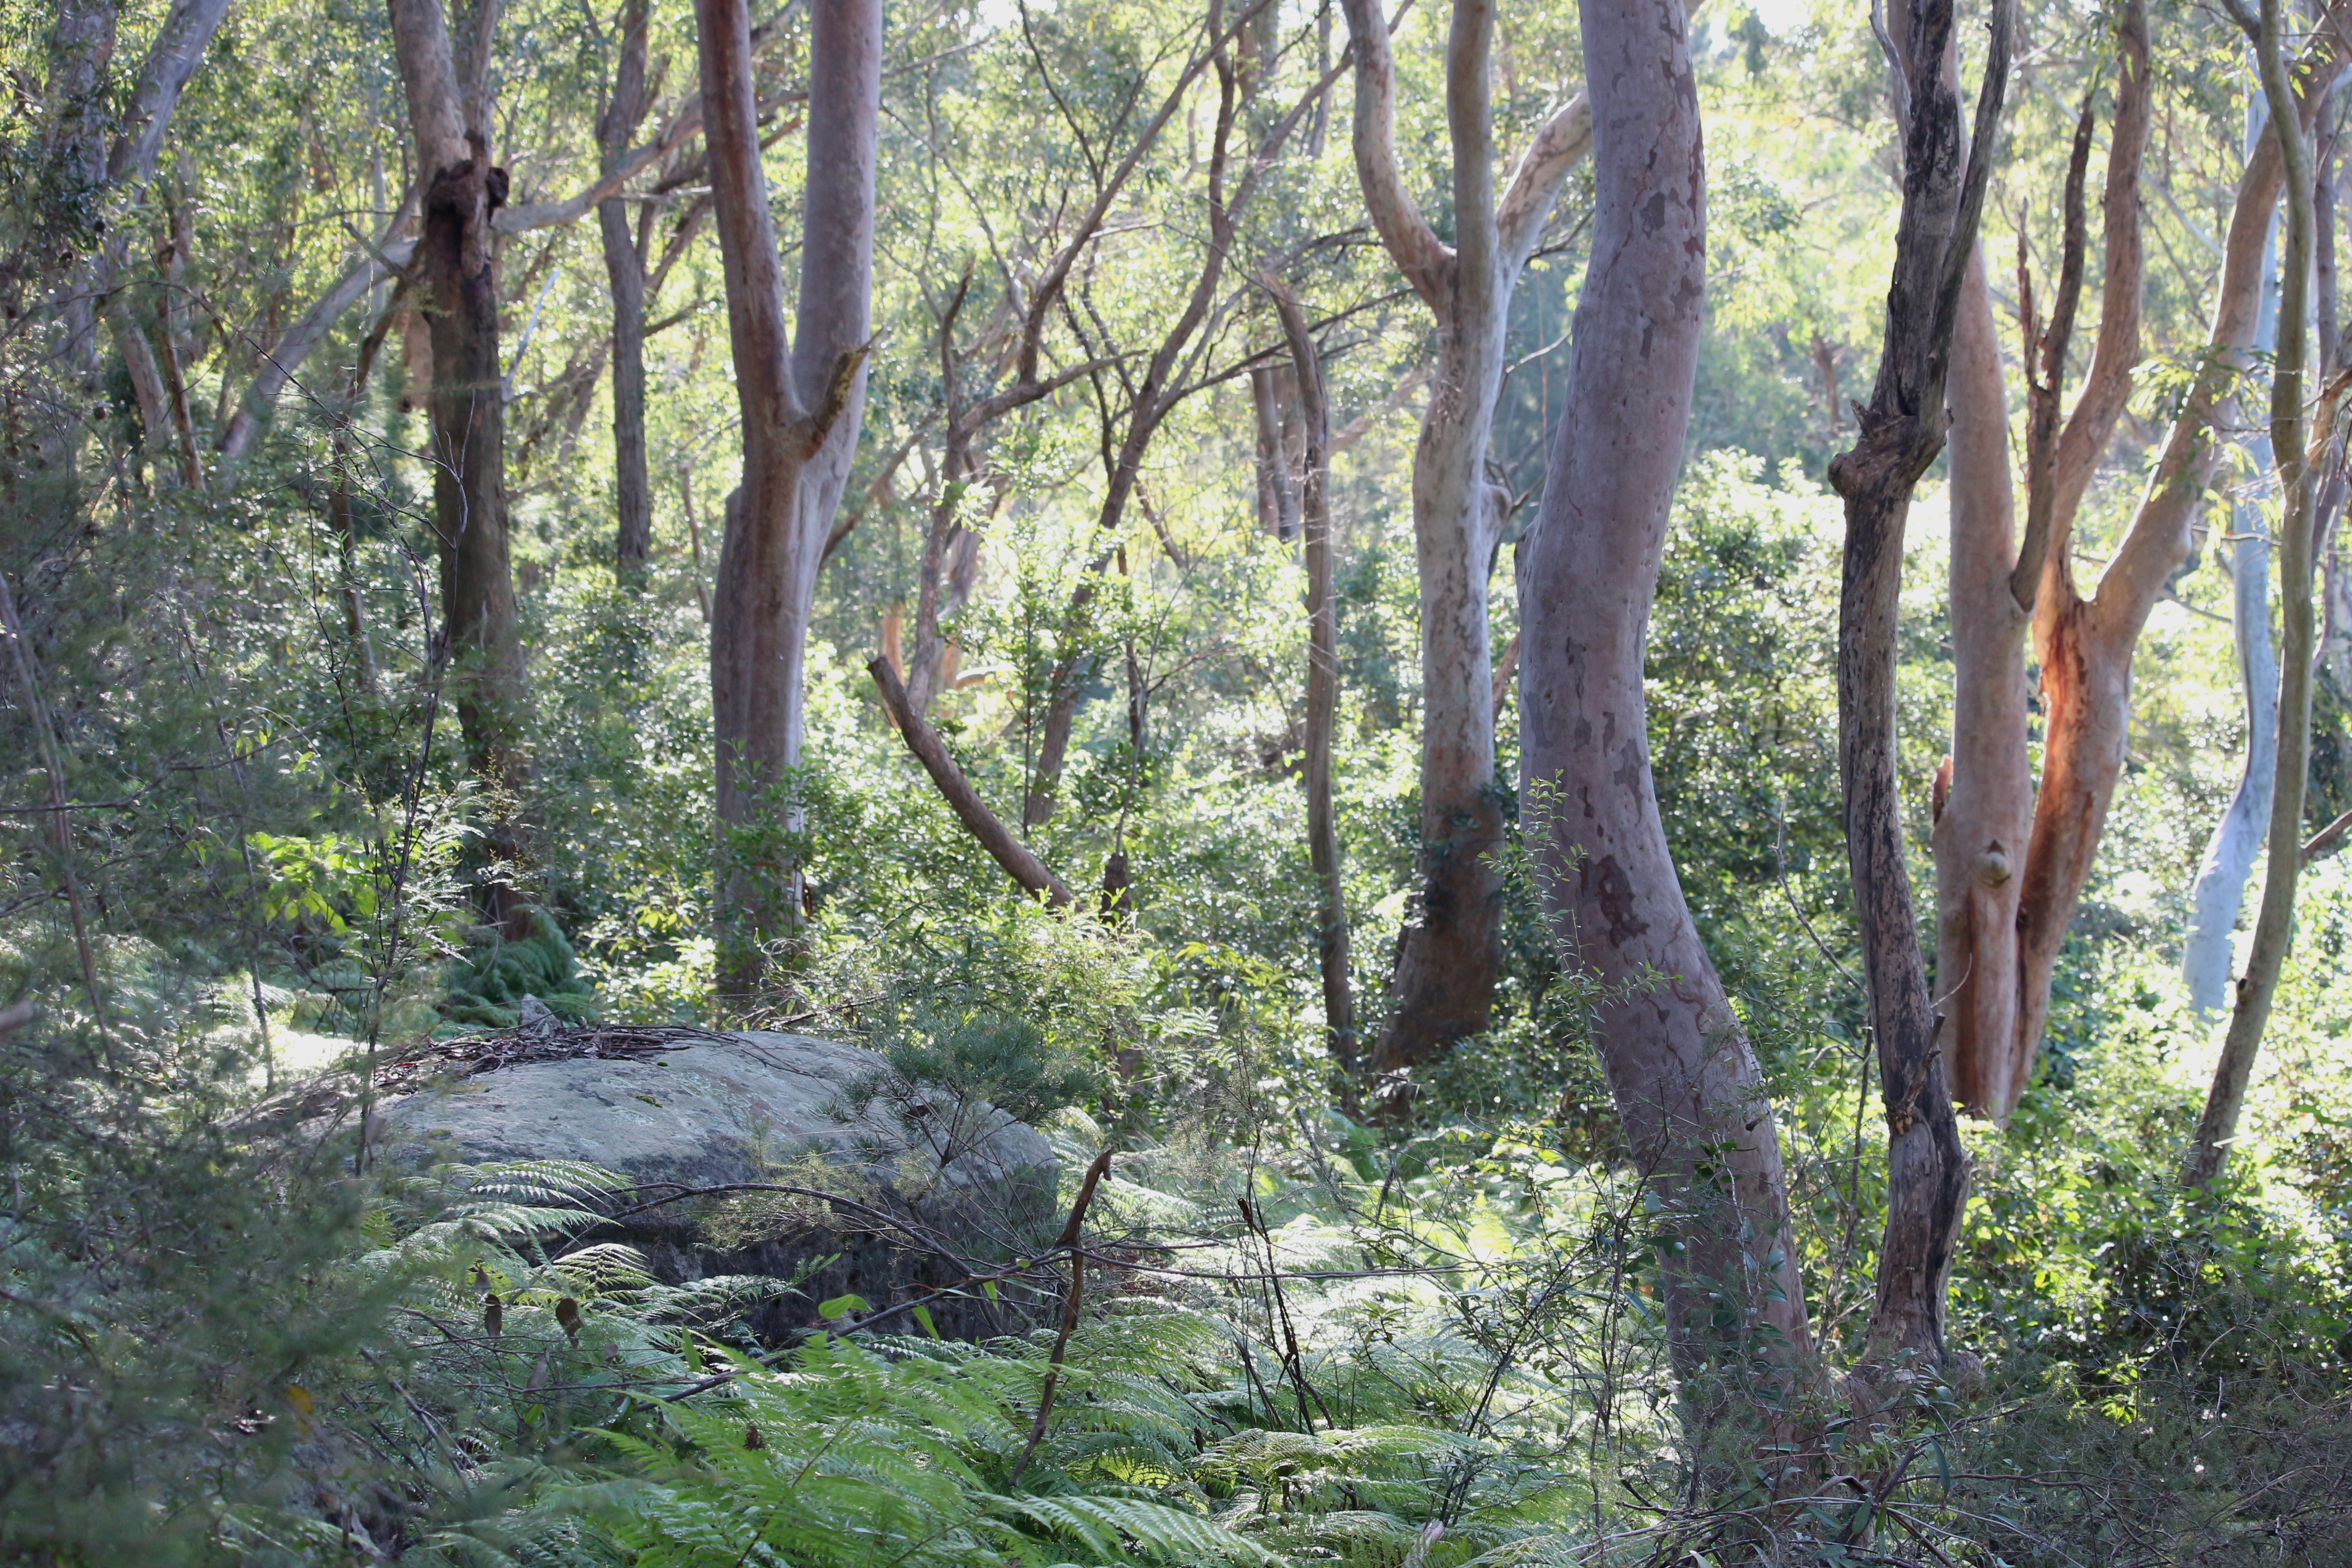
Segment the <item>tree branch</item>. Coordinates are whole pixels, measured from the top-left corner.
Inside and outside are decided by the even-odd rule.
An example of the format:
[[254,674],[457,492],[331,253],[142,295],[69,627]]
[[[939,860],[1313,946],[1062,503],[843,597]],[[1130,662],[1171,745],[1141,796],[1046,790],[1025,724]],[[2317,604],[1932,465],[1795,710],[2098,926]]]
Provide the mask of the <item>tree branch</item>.
[[[2084,184],[2095,119],[2087,93],[2077,121],[2064,183],[2062,258],[2050,323],[2036,342],[2032,303],[2030,258],[2024,224],[2018,226],[2018,267],[2024,368],[2029,403],[2026,439],[2027,518],[2021,548],[2008,587],[2021,613],[2032,614],[2052,542],[2056,497],[2056,469],[2061,442],[2059,414],[2066,360],[2082,289],[2085,246]],[[2037,352],[2042,364],[2038,374],[2033,363]]]
[[1352,143],[1360,187],[1372,222],[1393,262],[1432,310],[1444,310],[1454,286],[1454,253],[1440,240],[1405,188],[1394,151],[1394,63],[1390,37],[1396,25],[1380,16],[1376,0],[1340,0],[1350,36],[1356,79]]
[[227,8],[228,0],[175,0],[156,36],[125,118],[125,129],[110,152],[106,174],[110,184],[147,178],[154,170],[162,143],[181,93],[197,68]]
[[950,755],[935,730],[913,710],[899,677],[886,659],[877,657],[866,666],[878,689],[883,705],[908,748],[924,767],[952,810],[979,843],[1021,887],[1059,910],[1072,905],[1074,896],[1027,846],[1013,836],[988,807]]
[[1496,216],[1501,265],[1507,276],[1515,276],[1526,265],[1546,224],[1565,178],[1591,150],[1592,130],[1589,94],[1581,89],[1540,129],[1529,143],[1506,191]]
[[[2104,276],[2100,322],[2083,390],[2060,437],[2055,462],[2051,538],[2045,552],[2044,572],[2071,585],[2069,539],[2074,518],[2126,405],[2139,355],[2145,266],[2145,241],[2140,216],[2142,172],[2151,128],[2153,97],[2145,0],[2128,0],[2118,38],[2121,69],[2104,189]],[[2025,584],[2024,605],[2036,595],[2033,584]]]

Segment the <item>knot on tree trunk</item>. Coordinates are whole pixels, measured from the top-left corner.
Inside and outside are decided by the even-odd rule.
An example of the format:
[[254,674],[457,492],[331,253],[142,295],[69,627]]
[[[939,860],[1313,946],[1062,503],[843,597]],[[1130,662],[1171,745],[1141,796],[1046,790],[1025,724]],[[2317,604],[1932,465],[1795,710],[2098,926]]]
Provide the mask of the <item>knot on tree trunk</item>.
[[492,254],[491,216],[506,202],[509,188],[509,175],[504,168],[489,164],[478,152],[475,157],[440,168],[427,184],[423,204],[425,233],[429,239],[437,233],[443,245],[455,249],[461,276],[470,279],[478,275],[490,264]]

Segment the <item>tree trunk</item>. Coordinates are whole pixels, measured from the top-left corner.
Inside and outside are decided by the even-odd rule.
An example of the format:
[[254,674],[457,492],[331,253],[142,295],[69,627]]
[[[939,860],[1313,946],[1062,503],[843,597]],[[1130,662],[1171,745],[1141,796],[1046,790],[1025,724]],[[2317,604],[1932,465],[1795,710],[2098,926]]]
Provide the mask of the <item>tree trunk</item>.
[[[2138,349],[2143,261],[2138,185],[2152,111],[2145,5],[2126,5],[2117,40],[2121,65],[2104,194],[2105,280],[2098,332],[2084,388],[2062,431],[2058,420],[2064,363],[2084,270],[2083,181],[2090,148],[2090,106],[2079,120],[2063,202],[2066,237],[2050,331],[2038,339],[2029,323],[2025,354],[2030,399],[2026,538],[2016,540],[2006,437],[2008,423],[1991,302],[1980,257],[1971,262],[1956,323],[1950,390],[1952,526],[1950,611],[1953,626],[1955,721],[1950,764],[1930,835],[1937,877],[1937,990],[1944,999],[1939,1037],[1956,1093],[1973,1113],[2005,1120],[2029,1079],[2047,1005],[2053,964],[2031,952],[2018,933],[2044,916],[2026,907],[2024,867],[2030,856],[2036,791],[2027,752],[2032,721],[2024,659],[2025,638],[2040,602],[2071,596],[2071,523],[2122,413]],[[2032,310],[2027,257],[2020,256],[2021,300]]]
[[408,284],[400,282],[360,347],[349,384],[349,409],[335,420],[330,441],[334,470],[328,502],[330,521],[339,542],[340,591],[356,689],[371,698],[377,694],[379,675],[368,627],[359,552],[359,534],[352,503],[353,470],[357,460],[351,423],[361,412],[373,364],[395,317],[402,312]]
[[[2278,138],[2266,132],[2243,169],[2233,206],[2206,352],[2125,540],[2087,601],[2076,593],[2063,549],[2053,549],[2035,611],[2034,638],[2041,667],[2045,711],[2044,771],[2025,870],[2019,936],[2025,968],[2023,1042],[2037,1042],[2042,1035],[2057,952],[2088,872],[2127,750],[2132,651],[2151,610],[2189,551],[2191,524],[2206,498],[2223,447],[2215,429],[2235,384],[2249,367],[2263,274],[2263,258],[2283,177]],[[2315,114],[2319,92],[2347,58],[2343,26],[2317,28],[2294,75],[2301,96],[2298,124],[2307,129]],[[2343,23],[2347,9],[2338,5],[2331,14]]]
[[[2226,1005],[2234,958],[2234,935],[2248,881],[2265,838],[2273,795],[2277,767],[2280,667],[2272,640],[2269,592],[2272,544],[2260,500],[2242,496],[2232,500],[2230,555],[2233,649],[2247,723],[2245,750],[2240,779],[2207,846],[2191,891],[2181,968],[2191,1005],[2201,1016],[2210,1016]],[[2257,430],[2243,443],[2257,474],[2268,472],[2273,465],[2269,437]]]
[[[1548,908],[1564,952],[1598,984],[1597,1042],[1634,1158],[1664,1196],[1678,1245],[1661,1250],[1671,1344],[1685,1379],[1762,1361],[1791,1377],[1811,1352],[1776,1130],[1758,1065],[1698,937],[1671,858],[1654,795],[1646,728],[1643,645],[1690,410],[1704,312],[1704,169],[1699,117],[1682,6],[1674,0],[1584,0],[1580,8],[1597,136],[1592,260],[1574,321],[1572,370],[1540,512],[1517,552],[1522,625],[1521,785]],[[1486,711],[1492,690],[1482,679],[1475,701]]]
[[787,342],[781,268],[761,155],[747,0],[697,0],[701,89],[743,434],[742,484],[730,499],[713,611],[711,652],[718,813],[724,837],[720,859],[721,988],[731,995],[751,994],[766,972],[769,946],[797,930],[800,908],[791,773],[801,759],[805,647],[817,568],[856,447],[864,393],[873,239],[881,28],[880,0],[816,0],[813,13],[805,199],[796,333]]
[[2352,552],[2347,550],[2341,524],[2332,531],[2326,554],[2324,631],[2317,658],[2340,693],[2352,693]]
[[[2352,671],[2344,668],[2343,645],[2352,627],[2352,594],[2347,593],[2342,552],[2342,521],[2352,482],[2342,463],[2329,463],[2321,478],[2315,528],[2314,559],[2322,573],[2318,643],[2315,655],[2315,674],[2330,675],[2339,695],[2352,691]],[[2339,323],[2339,300],[2335,237],[2341,135],[2334,124],[2333,88],[2319,114],[2314,196],[2316,351],[2323,379],[2331,379],[2345,367],[2344,344]]]
[[1289,405],[1279,379],[1271,365],[1254,368],[1249,378],[1256,433],[1256,459],[1261,529],[1280,542],[1287,543],[1298,538],[1301,525],[1298,463],[1294,458]]
[[2002,1090],[1982,1081],[2003,1060],[2018,1025],[2020,973],[2015,937],[2021,864],[2030,835],[2033,797],[2025,648],[2031,614],[2019,606],[2010,586],[2017,552],[2005,388],[1995,320],[1981,254],[1971,258],[1954,331],[1950,381],[1950,616],[1953,655],[1953,730],[1948,764],[1930,829],[1937,892],[1937,986],[1944,997],[1940,1037],[1958,1096],[1973,1109],[1998,1100]]
[[2273,368],[2269,426],[2283,500],[2280,535],[2282,629],[2277,713],[2276,772],[2270,814],[2268,866],[2252,946],[2215,1077],[2198,1126],[2189,1168],[2190,1181],[2204,1185],[2220,1175],[2235,1136],[2249,1079],[2293,937],[2295,893],[2302,862],[2302,822],[2308,765],[2315,629],[2312,597],[2315,472],[2330,435],[2335,393],[2329,393],[2317,450],[2306,453],[2308,427],[2304,392],[2309,349],[2307,322],[2314,245],[2314,201],[2310,151],[2284,55],[2279,0],[2263,0],[2255,43],[2259,69],[2280,148],[2285,203],[2276,350]]
[[1880,368],[1856,446],[1832,461],[1829,477],[1844,501],[1847,523],[1839,628],[1840,757],[1847,844],[1889,1131],[1889,1199],[1871,1341],[1874,1358],[1906,1351],[1940,1362],[1948,1272],[1969,1184],[1913,910],[1895,757],[1895,653],[1905,527],[1914,486],[1945,445],[1947,372],[1976,236],[2009,63],[2010,6],[1996,0],[1972,147],[1964,133],[1956,71],[1944,68],[1954,34],[1953,0],[1914,0],[1904,51],[1911,107],[1904,136],[1904,189]]
[[1410,1069],[1487,1027],[1500,961],[1500,879],[1489,856],[1501,844],[1501,803],[1496,786],[1487,590],[1508,501],[1484,476],[1512,291],[1567,173],[1592,144],[1589,88],[1537,132],[1498,205],[1495,184],[1489,68],[1495,13],[1484,0],[1455,0],[1445,51],[1454,247],[1441,242],[1405,189],[1393,150],[1394,67],[1386,16],[1373,0],[1343,0],[1356,73],[1353,145],[1360,188],[1386,250],[1434,316],[1438,353],[1435,385],[1413,460],[1412,496],[1421,627],[1423,727],[1418,889],[1398,945],[1391,984],[1391,1014],[1370,1060],[1391,1110],[1402,1109]]
[[[2241,777],[2206,847],[2191,892],[2181,967],[2192,1006],[2202,1016],[2216,1013],[2226,1004],[2234,956],[2234,934],[2246,888],[2268,827],[2276,773],[2279,669],[2272,637],[2269,590],[2273,542],[2260,497],[2243,491],[2232,498],[2229,567],[2232,595],[2232,639],[2236,670],[2244,699],[2247,736]],[[2259,355],[2273,354],[2278,334],[2275,254],[2275,218],[2265,235],[2252,349]],[[2274,458],[2268,429],[2252,425],[2242,442],[2253,475],[2272,471]],[[2259,99],[2249,106],[2245,143],[2250,158],[2268,121]]]
[[[391,17],[421,170],[423,226],[418,243],[419,284],[429,324],[435,374],[428,401],[435,525],[445,624],[443,652],[470,767],[499,796],[487,852],[510,863],[521,851],[510,798],[524,782],[524,672],[509,553],[496,241],[490,220],[507,195],[507,173],[493,165],[488,142],[470,134],[439,0],[390,0]],[[495,877],[485,890],[490,915],[510,935],[529,934],[518,891]]]
[[[646,261],[632,230],[626,203],[615,196],[598,204],[599,227],[613,302],[612,353],[616,510],[615,568],[617,579],[624,588],[643,588],[651,548],[652,499],[646,448],[644,341],[646,305]],[[621,167],[646,111],[646,74],[647,46],[647,0],[628,0],[620,21],[620,50],[610,100],[600,125],[603,172],[608,175]]]
[[1329,418],[1318,349],[1309,335],[1304,310],[1278,279],[1267,278],[1295,369],[1302,426],[1303,465],[1299,508],[1307,584],[1308,642],[1303,774],[1309,855],[1317,890],[1318,954],[1326,1017],[1326,1044],[1340,1081],[1340,1099],[1352,1114],[1357,1098],[1357,1045],[1355,1013],[1349,968],[1349,931],[1340,848],[1332,798],[1332,766],[1339,675],[1336,647],[1336,607],[1328,492]]

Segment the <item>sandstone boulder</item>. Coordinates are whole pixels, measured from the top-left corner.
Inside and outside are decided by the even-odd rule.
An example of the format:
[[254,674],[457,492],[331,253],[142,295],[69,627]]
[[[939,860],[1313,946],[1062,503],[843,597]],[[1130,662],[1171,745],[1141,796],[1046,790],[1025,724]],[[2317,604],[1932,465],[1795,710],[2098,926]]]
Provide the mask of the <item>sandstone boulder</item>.
[[[387,1157],[402,1164],[553,1159],[591,1163],[643,1184],[643,1197],[746,1183],[782,1182],[835,1189],[945,1242],[946,1257],[879,1221],[810,1205],[747,1240],[739,1223],[713,1241],[709,1224],[726,1199],[706,1198],[666,1205],[619,1222],[623,1230],[673,1282],[729,1272],[790,1276],[814,1258],[834,1258],[803,1283],[802,1296],[773,1303],[752,1325],[764,1332],[807,1322],[820,1300],[853,1293],[879,1307],[961,1277],[957,1263],[1000,1259],[1050,1226],[1055,1159],[1043,1136],[989,1107],[892,1079],[882,1058],[861,1048],[803,1035],[755,1031],[689,1037],[669,1049],[523,1062],[433,1084],[384,1103],[378,1137]],[[1018,1327],[999,1304],[957,1299],[929,1308],[942,1333],[975,1336]]]

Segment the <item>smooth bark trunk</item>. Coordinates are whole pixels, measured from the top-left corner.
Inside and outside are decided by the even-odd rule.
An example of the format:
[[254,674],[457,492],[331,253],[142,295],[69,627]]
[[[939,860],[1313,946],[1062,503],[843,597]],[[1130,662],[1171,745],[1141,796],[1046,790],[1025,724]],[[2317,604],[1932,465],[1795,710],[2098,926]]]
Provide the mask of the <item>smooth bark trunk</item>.
[[1485,474],[1512,291],[1567,174],[1592,145],[1594,121],[1587,93],[1580,93],[1538,131],[1500,198],[1496,188],[1489,69],[1495,12],[1484,0],[1455,0],[1444,50],[1454,245],[1441,241],[1406,190],[1393,148],[1394,66],[1386,16],[1374,0],[1343,0],[1356,73],[1352,149],[1366,205],[1389,256],[1433,313],[1438,351],[1434,388],[1414,457],[1412,489],[1419,595],[1423,719],[1418,888],[1397,948],[1390,988],[1391,1010],[1369,1065],[1392,1113],[1408,1102],[1411,1069],[1487,1027],[1500,961],[1501,880],[1491,857],[1502,841],[1501,797],[1496,783],[1488,587],[1509,500]]
[[742,483],[730,500],[714,605],[711,651],[718,812],[722,832],[720,986],[728,994],[749,995],[761,984],[772,946],[797,931],[800,910],[791,774],[802,758],[804,652],[818,564],[856,448],[864,395],[873,245],[881,23],[880,0],[816,0],[813,9],[805,196],[796,331],[787,339],[781,267],[761,156],[750,18],[745,0],[697,0],[702,100],[743,436]]
[[2352,551],[2347,550],[2341,525],[2330,539],[2326,552],[2324,635],[2317,658],[2339,693],[2352,693]]
[[1956,29],[1952,0],[1915,0],[1904,47],[1910,109],[1904,134],[1904,189],[1880,368],[1855,447],[1832,462],[1829,478],[1844,501],[1847,525],[1839,621],[1840,759],[1848,852],[1888,1125],[1888,1218],[1881,1250],[1870,1352],[1875,1360],[1904,1351],[1940,1362],[1948,1277],[1970,1173],[1960,1142],[1911,900],[1895,753],[1895,657],[1905,526],[1915,485],[1946,444],[1947,379],[2008,71],[2011,10],[1997,0],[1972,139],[1965,134],[1956,71],[1944,68]]
[[[2029,1080],[2047,1008],[2056,949],[2022,939],[2051,922],[2053,899],[2072,906],[2073,894],[2044,881],[2030,908],[2027,893],[2036,792],[2028,752],[2032,719],[2024,658],[2027,634],[2040,607],[2072,596],[2069,550],[2073,520],[2120,417],[2138,356],[2144,259],[2138,190],[2152,109],[2145,5],[2126,5],[2117,37],[2119,69],[2104,191],[2104,290],[2092,362],[2073,413],[2058,426],[2065,353],[2084,274],[2082,191],[2090,142],[2090,108],[2080,120],[2063,202],[2065,237],[2049,332],[2028,327],[2025,356],[2029,386],[2028,521],[2023,540],[2016,537],[2007,447],[2007,409],[1990,290],[1980,258],[1971,263],[1956,322],[1950,384],[1951,573],[1955,718],[1949,768],[1938,784],[1931,839],[1937,869],[1939,1037],[1956,1092],[1972,1113],[2005,1121]],[[2027,258],[2021,257],[2021,289],[2031,289]]]
[[139,414],[142,447],[161,458],[172,437],[163,374],[155,352],[131,310],[128,300],[119,298],[106,312],[109,335],[126,371]]
[[2015,935],[2022,865],[2033,812],[2025,647],[2031,615],[2019,607],[2010,586],[2017,549],[2005,385],[1991,300],[1981,255],[1971,259],[1955,329],[1950,383],[1950,615],[1953,654],[1953,731],[1948,768],[1939,780],[1929,839],[1936,869],[1937,992],[1944,996],[1941,1037],[1958,1095],[1973,1107],[1998,1099],[2000,1090],[1981,1086],[2005,1058],[2018,1026],[2021,979]]
[[[1592,259],[1575,319],[1573,361],[1540,513],[1517,552],[1522,622],[1521,780],[1548,910],[1565,953],[1600,985],[1596,1039],[1633,1158],[1662,1194],[1677,1245],[1662,1249],[1669,1334],[1685,1380],[1713,1373],[1747,1384],[1765,1364],[1787,1388],[1811,1355],[1776,1129],[1759,1067],[1699,938],[1677,879],[1656,804],[1646,727],[1643,645],[1689,415],[1704,316],[1705,175],[1698,110],[1682,6],[1674,0],[1584,0],[1580,8],[1596,135]],[[1492,689],[1482,679],[1475,705],[1491,712]]]
[[2255,46],[2264,94],[2277,126],[2285,204],[2276,349],[2273,367],[2269,427],[2283,501],[2279,531],[2282,603],[2276,771],[2270,817],[2268,865],[2253,938],[2215,1077],[2196,1131],[2188,1173],[2192,1184],[2207,1184],[2221,1174],[2236,1135],[2245,1094],[2293,937],[2295,895],[2302,861],[2304,808],[2309,751],[2315,623],[2312,598],[2315,471],[2330,437],[2336,389],[2326,395],[2320,441],[2306,452],[2309,425],[2304,393],[2309,350],[2307,320],[2314,247],[2314,203],[2310,150],[2284,55],[2280,0],[2263,0]]
[[[2269,590],[2273,543],[2260,490],[2274,466],[2268,428],[2252,424],[2242,444],[2254,481],[2231,498],[2229,555],[2233,656],[2246,717],[2246,740],[2240,778],[2206,847],[2191,890],[2181,969],[2191,1005],[2201,1016],[2214,1014],[2226,1005],[2235,953],[2235,931],[2249,879],[2266,837],[2276,774],[2279,681],[2278,658],[2272,640]],[[2258,355],[2274,354],[2278,331],[2275,252],[2277,226],[2273,218],[2265,239],[2252,351]],[[2248,110],[2246,149],[2251,157],[2268,121],[2259,99]]]

